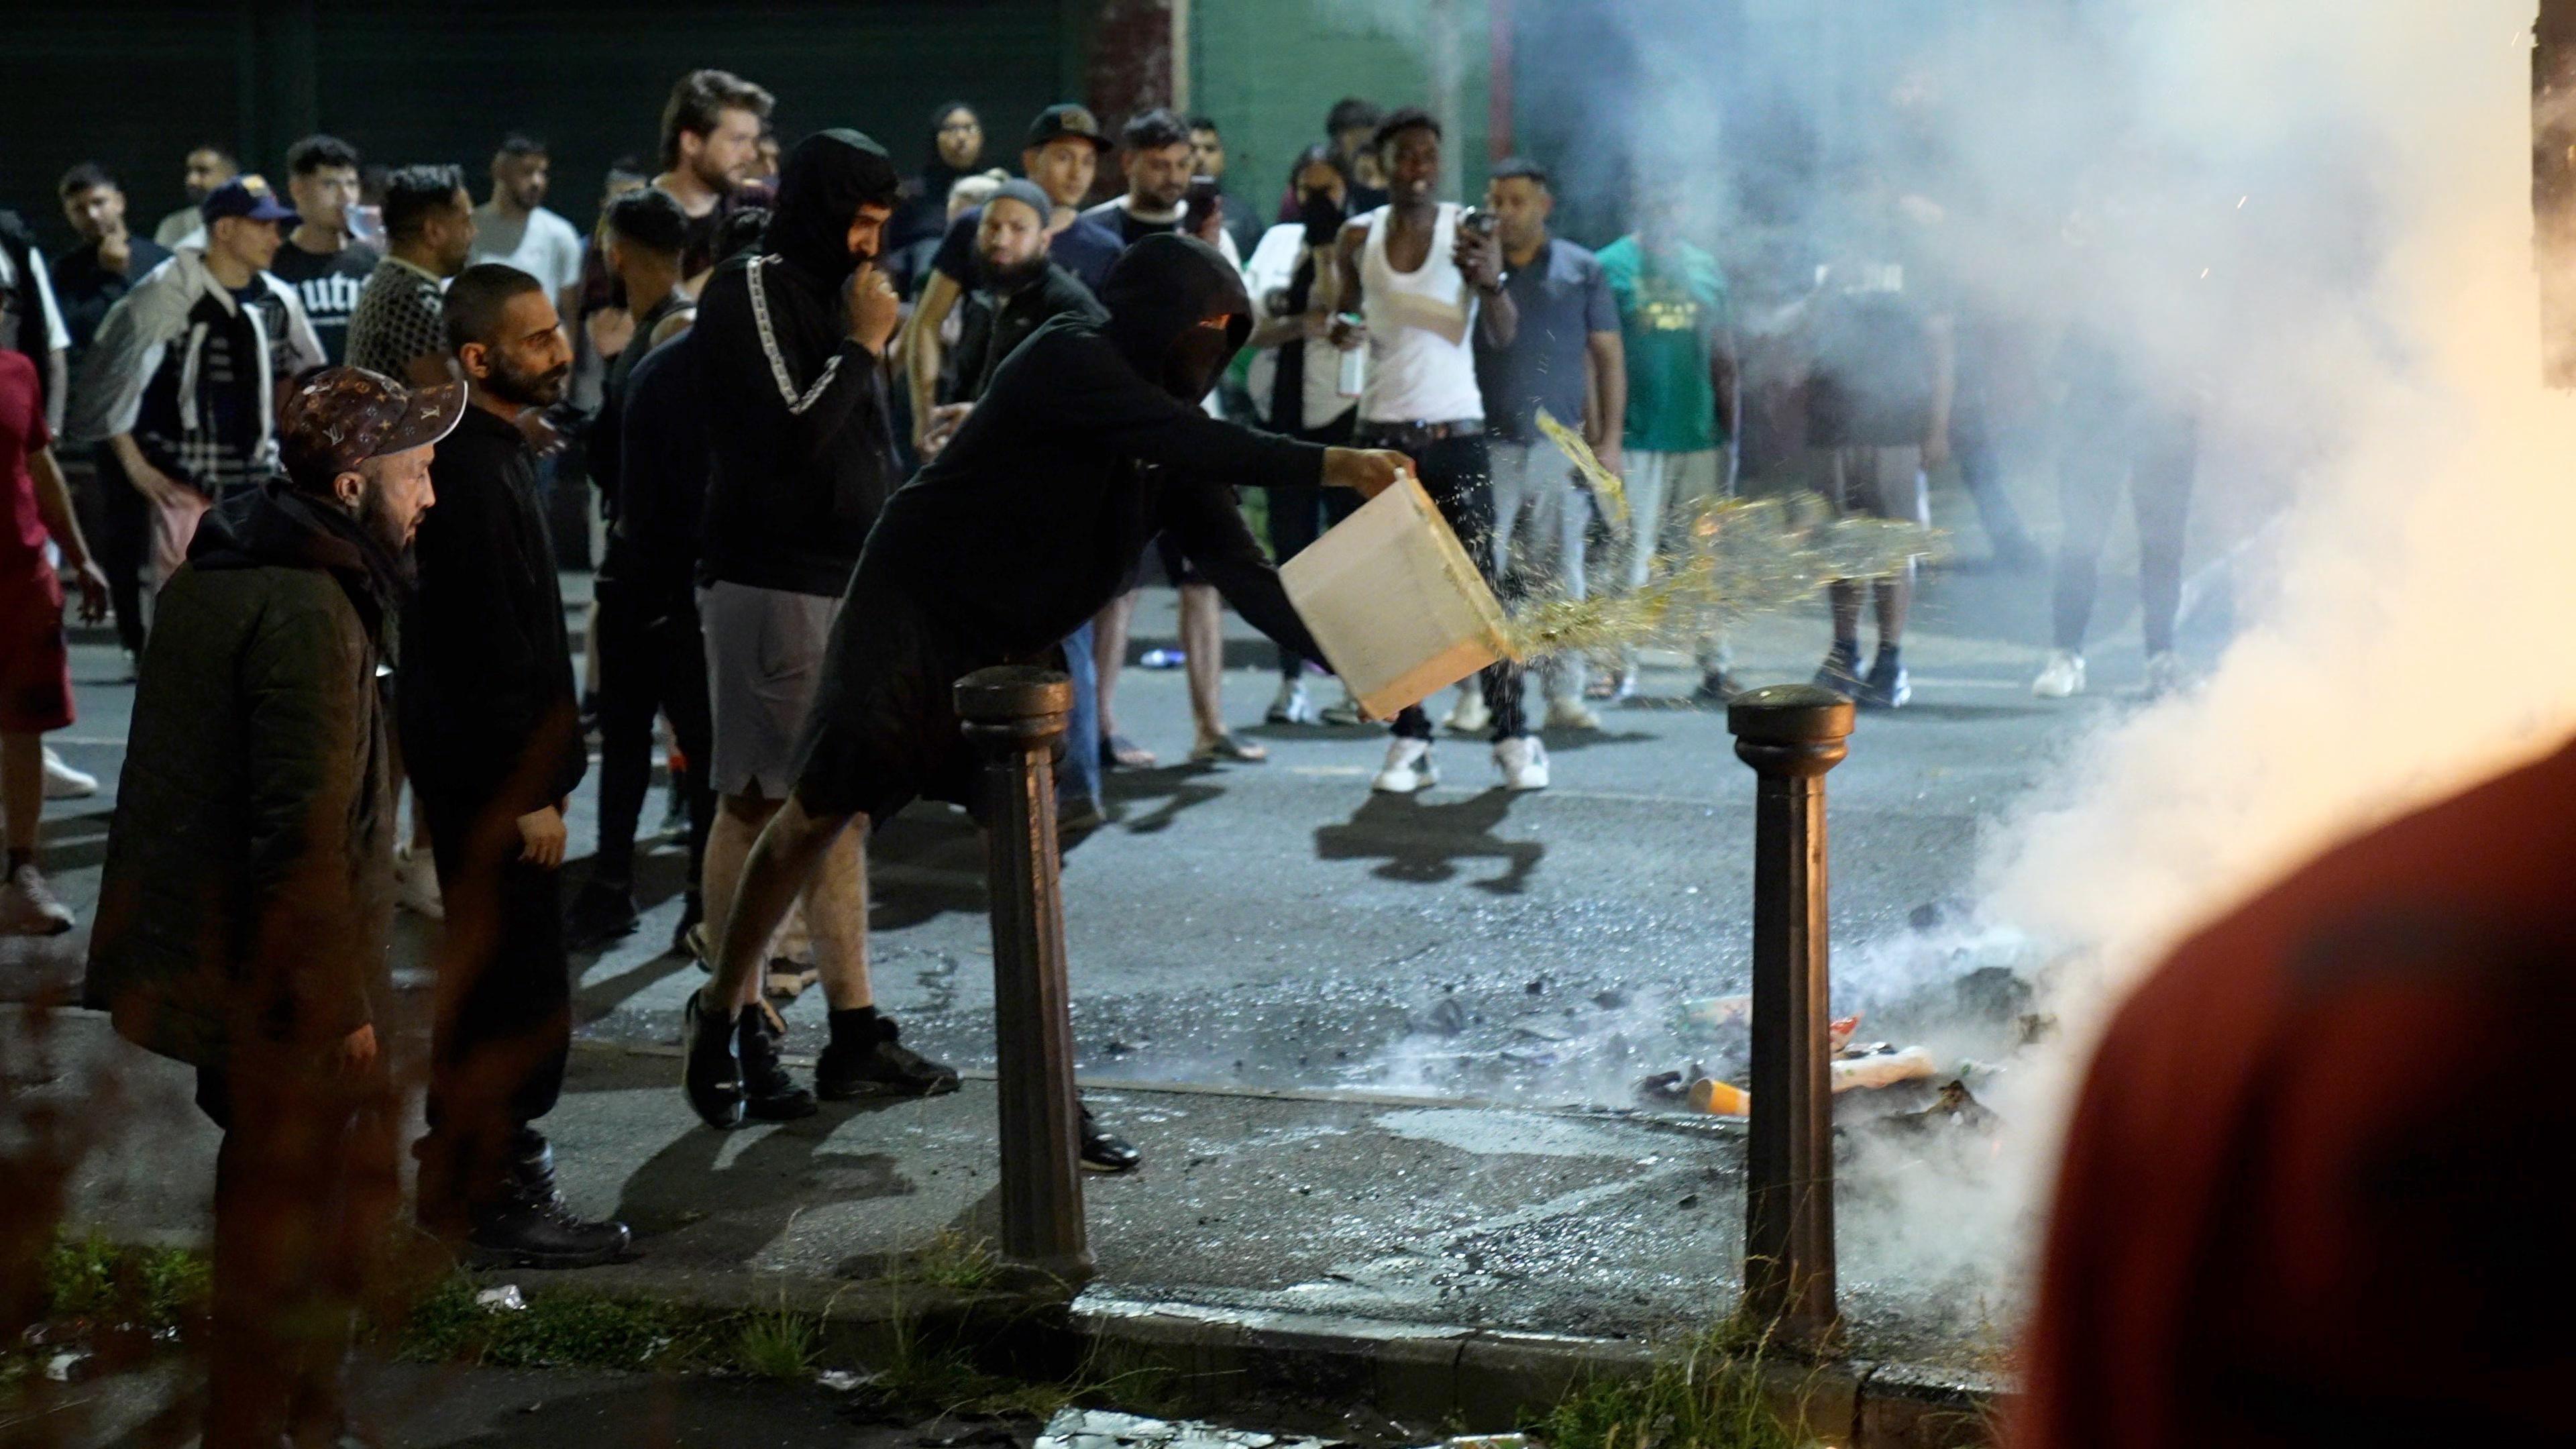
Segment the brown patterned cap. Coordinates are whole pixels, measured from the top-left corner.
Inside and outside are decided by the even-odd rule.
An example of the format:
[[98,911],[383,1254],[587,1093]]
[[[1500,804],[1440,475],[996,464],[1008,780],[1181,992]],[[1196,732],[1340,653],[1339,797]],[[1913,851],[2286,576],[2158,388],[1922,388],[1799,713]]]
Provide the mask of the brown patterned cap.
[[468,403],[462,383],[410,389],[388,376],[363,368],[340,366],[317,371],[290,395],[280,415],[278,429],[283,465],[296,487],[324,491],[338,474],[352,470],[367,459],[435,443],[445,438],[461,421]]

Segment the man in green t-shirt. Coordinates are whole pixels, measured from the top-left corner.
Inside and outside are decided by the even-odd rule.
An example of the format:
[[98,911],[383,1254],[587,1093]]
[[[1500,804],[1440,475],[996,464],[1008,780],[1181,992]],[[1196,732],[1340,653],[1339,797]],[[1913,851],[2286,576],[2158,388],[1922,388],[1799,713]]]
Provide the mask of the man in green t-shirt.
[[[1734,473],[1731,444],[1737,420],[1737,374],[1724,277],[1713,256],[1682,239],[1682,199],[1673,191],[1641,195],[1637,229],[1598,253],[1619,313],[1628,381],[1623,476],[1632,513],[1623,561],[1605,573],[1632,591],[1649,581],[1659,540],[1677,533],[1677,524],[1710,497],[1733,495]],[[1702,677],[1695,699],[1721,705],[1732,695],[1726,642],[1712,625],[1701,629],[1694,643]],[[1636,650],[1629,647],[1604,694],[1624,700],[1636,691]]]

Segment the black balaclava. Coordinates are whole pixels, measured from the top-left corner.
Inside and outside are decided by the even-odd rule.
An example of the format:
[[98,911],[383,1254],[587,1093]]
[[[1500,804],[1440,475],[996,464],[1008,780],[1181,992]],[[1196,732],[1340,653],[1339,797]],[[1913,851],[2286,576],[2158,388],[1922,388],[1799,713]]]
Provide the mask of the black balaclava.
[[[1144,236],[1122,253],[1103,283],[1099,298],[1111,315],[1104,333],[1133,369],[1185,401],[1198,402],[1214,385],[1251,331],[1251,303],[1240,274],[1213,246],[1176,232]],[[1223,327],[1201,327],[1202,320],[1223,315]]]
[[871,203],[891,209],[896,201],[900,179],[886,151],[866,135],[850,129],[833,129],[811,134],[798,142],[783,164],[776,203],[764,235],[764,249],[825,280],[836,283],[857,269],[860,260],[848,250],[848,231],[861,205]]

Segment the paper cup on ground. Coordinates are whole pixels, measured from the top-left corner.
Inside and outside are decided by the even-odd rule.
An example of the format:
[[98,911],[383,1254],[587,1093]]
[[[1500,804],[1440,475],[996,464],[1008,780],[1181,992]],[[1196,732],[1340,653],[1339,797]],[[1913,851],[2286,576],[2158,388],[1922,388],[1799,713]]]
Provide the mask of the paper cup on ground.
[[1502,659],[1513,658],[1502,610],[1465,550],[1418,483],[1407,478],[1389,487],[1290,560],[1280,569],[1287,594],[1321,647],[1328,663],[1372,717],[1386,718]]

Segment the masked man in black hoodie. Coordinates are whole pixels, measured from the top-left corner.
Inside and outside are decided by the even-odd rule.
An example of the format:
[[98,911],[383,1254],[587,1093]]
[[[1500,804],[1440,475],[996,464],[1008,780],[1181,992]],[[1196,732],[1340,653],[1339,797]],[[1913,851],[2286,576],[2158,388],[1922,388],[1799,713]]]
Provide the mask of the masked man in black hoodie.
[[347,1425],[340,1373],[363,1283],[359,1266],[387,1228],[400,1194],[393,1141],[402,1114],[383,1062],[393,1000],[387,959],[393,909],[394,789],[379,665],[409,572],[407,549],[434,495],[429,463],[466,411],[462,387],[412,389],[363,369],[331,368],[302,385],[281,408],[279,438],[287,479],[237,494],[209,511],[157,600],[103,872],[84,1003],[109,1011],[120,1036],[197,1068],[196,1102],[224,1132],[215,1165],[211,1362],[203,1443],[211,1448],[338,1442]]
[[[721,802],[707,848],[701,887],[709,929],[726,918],[745,854],[793,784],[794,746],[823,673],[824,649],[863,542],[898,477],[882,360],[900,305],[877,261],[882,229],[898,198],[900,179],[882,147],[854,130],[827,130],[802,139],[788,157],[762,249],[720,264],[706,286],[690,342],[703,366],[711,460],[698,574],[713,716],[711,778]],[[894,1022],[875,1012],[865,951],[865,862],[856,836],[843,836],[799,883],[829,1009],[830,1039],[816,1066],[816,1091],[826,1098],[933,1095],[955,1089],[957,1074],[902,1047]],[[779,1066],[777,1029],[743,978],[722,1011],[726,1034],[741,1044],[741,1106],[766,1121],[810,1115],[815,1100]]]
[[[730,1052],[729,1005],[752,979],[770,932],[853,824],[883,820],[920,795],[970,805],[972,762],[950,701],[954,681],[982,666],[1052,657],[1060,641],[1124,588],[1149,539],[1166,530],[1243,616],[1286,648],[1314,658],[1320,653],[1241,518],[1231,484],[1350,487],[1370,496],[1410,472],[1403,455],[1299,443],[1210,418],[1197,406],[1250,332],[1252,308],[1238,271],[1205,242],[1169,233],[1140,240],[1114,265],[1101,296],[1109,318],[1069,312],[1044,323],[997,369],[983,398],[939,455],[887,502],[861,556],[831,637],[819,691],[795,752],[794,790],[755,845],[721,937],[715,979],[685,1012],[685,1088],[693,1107],[712,1125],[731,1126],[743,1118],[748,1072]],[[1138,1154],[1084,1115],[1083,1164],[1093,1171],[1126,1171]]]

